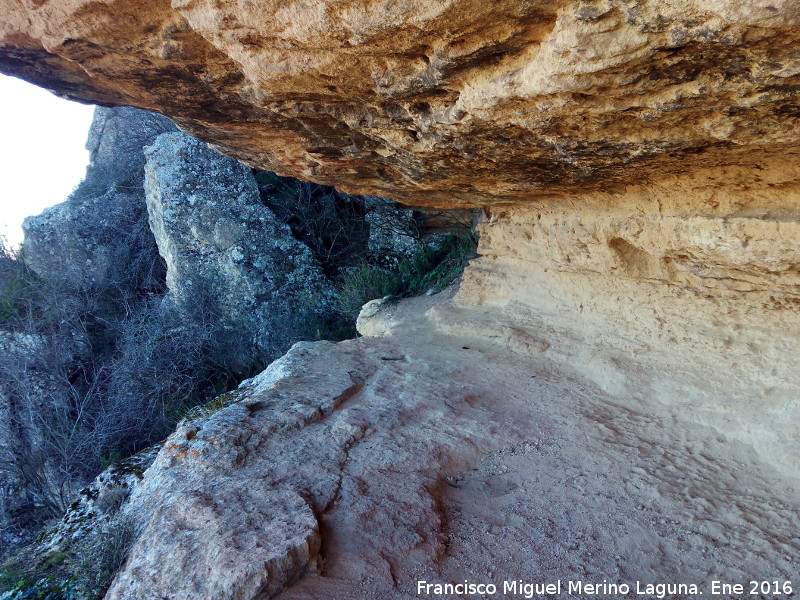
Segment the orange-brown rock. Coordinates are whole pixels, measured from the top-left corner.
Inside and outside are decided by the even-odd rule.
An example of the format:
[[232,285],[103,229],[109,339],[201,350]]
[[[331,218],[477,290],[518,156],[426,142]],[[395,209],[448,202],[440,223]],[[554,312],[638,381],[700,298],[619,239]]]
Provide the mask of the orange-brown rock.
[[720,164],[756,165],[770,155],[780,155],[800,142],[798,94],[800,87],[800,8],[793,0],[510,0],[499,3],[471,0],[223,0],[114,0],[0,0],[0,71],[26,78],[70,98],[107,104],[127,104],[165,113],[196,136],[253,165],[355,191],[392,197],[409,204],[448,206],[520,201],[570,190],[611,187]]

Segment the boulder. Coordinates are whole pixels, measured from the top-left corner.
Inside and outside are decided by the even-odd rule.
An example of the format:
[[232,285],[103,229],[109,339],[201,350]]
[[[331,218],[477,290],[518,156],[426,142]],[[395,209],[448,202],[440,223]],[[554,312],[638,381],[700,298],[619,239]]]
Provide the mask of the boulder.
[[154,243],[147,227],[143,192],[130,190],[111,190],[96,196],[79,197],[73,194],[70,200],[45,209],[41,214],[26,218],[23,227],[25,235],[23,250],[26,265],[44,279],[74,287],[87,286],[100,288],[126,279],[138,251],[153,254]]
[[199,311],[205,311],[205,318],[221,323],[249,338],[267,356],[279,354],[298,339],[314,337],[335,306],[333,288],[308,248],[293,237],[290,228],[279,220],[261,201],[251,169],[208,148],[206,144],[181,133],[161,135],[147,151],[146,180],[147,206],[151,228],[167,268],[166,282],[175,303],[182,310],[197,317]]
[[396,265],[399,260],[413,256],[414,252],[422,245],[422,227],[420,219],[416,218],[413,210],[400,208],[395,203],[387,199],[374,197],[365,197],[365,203],[367,210],[365,219],[369,227],[368,250],[369,254],[374,261],[389,267]]

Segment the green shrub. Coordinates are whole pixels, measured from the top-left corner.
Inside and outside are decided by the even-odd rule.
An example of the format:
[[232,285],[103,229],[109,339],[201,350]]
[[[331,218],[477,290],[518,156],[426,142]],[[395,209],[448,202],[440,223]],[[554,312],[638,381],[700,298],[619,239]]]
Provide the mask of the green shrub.
[[402,292],[404,286],[400,275],[369,264],[365,262],[344,278],[339,291],[339,301],[343,311],[349,315],[357,315],[363,305],[372,299],[398,295]]
[[450,234],[435,246],[423,245],[410,257],[399,261],[395,270],[390,270],[364,263],[344,277],[339,287],[339,302],[344,313],[354,318],[365,303],[373,299],[385,297],[403,297],[440,292],[462,274],[466,261],[473,256],[477,246],[477,236],[471,232],[467,234]]
[[182,407],[181,415],[177,420],[179,421],[185,419],[190,421],[207,418],[212,415],[235,402],[236,398],[231,392],[226,392],[221,394],[205,404],[186,406]]
[[3,564],[0,568],[0,592],[6,592],[10,590],[25,578],[25,573],[13,564]]
[[473,232],[465,235],[451,234],[445,238],[437,248],[424,247],[414,255],[410,261],[402,263],[398,266],[398,270],[407,282],[407,295],[411,296],[429,293],[435,294],[441,292],[453,281],[462,274],[467,260],[474,256],[477,246],[478,238]]
[[47,570],[62,564],[69,556],[69,552],[55,552],[48,555],[42,564],[43,569]]

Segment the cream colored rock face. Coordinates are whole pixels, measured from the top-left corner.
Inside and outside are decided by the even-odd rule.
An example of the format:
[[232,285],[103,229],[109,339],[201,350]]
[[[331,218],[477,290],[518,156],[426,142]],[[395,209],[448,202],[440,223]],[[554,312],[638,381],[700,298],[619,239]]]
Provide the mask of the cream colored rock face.
[[800,377],[795,366],[800,346],[800,249],[800,226],[793,214],[800,203],[800,188],[781,167],[760,170],[758,187],[739,187],[736,182],[751,175],[736,169],[697,172],[691,179],[671,179],[652,187],[634,187],[612,193],[576,196],[570,202],[541,204],[524,209],[491,212],[481,228],[480,258],[468,268],[454,305],[437,307],[431,315],[441,329],[496,339],[521,352],[546,356],[631,406],[670,405],[684,415],[753,445],[764,458],[793,477],[800,475],[800,432],[797,419]]

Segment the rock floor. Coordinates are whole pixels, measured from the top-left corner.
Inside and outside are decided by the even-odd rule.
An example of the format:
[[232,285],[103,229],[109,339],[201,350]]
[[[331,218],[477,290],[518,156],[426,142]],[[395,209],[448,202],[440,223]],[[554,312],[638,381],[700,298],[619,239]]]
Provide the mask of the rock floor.
[[[418,598],[417,581],[495,583],[500,590],[494,597],[525,597],[502,593],[503,581],[562,582],[562,597],[587,597],[566,591],[567,581],[625,583],[635,588],[657,583],[694,584],[708,598],[713,580],[747,585],[751,579],[800,583],[800,498],[796,483],[759,462],[755,450],[710,428],[682,420],[673,407],[648,405],[637,409],[556,371],[545,359],[514,354],[475,338],[447,336],[425,328],[424,320],[384,338],[362,338],[337,344],[304,342],[243,388],[243,400],[203,422],[186,425],[171,437],[130,503],[130,511],[145,524],[144,533],[107,598],[279,598],[283,600]],[[661,597],[691,597],[695,595],[664,593]]]

